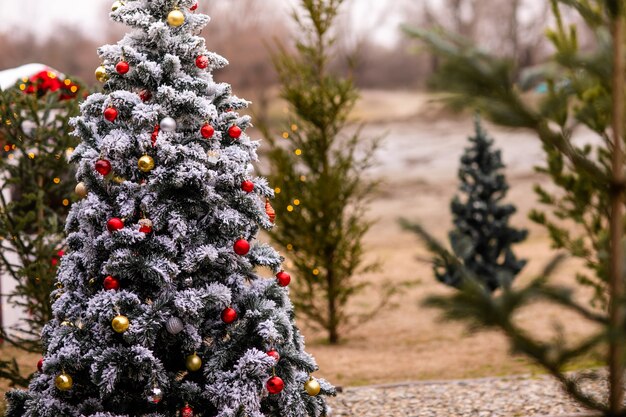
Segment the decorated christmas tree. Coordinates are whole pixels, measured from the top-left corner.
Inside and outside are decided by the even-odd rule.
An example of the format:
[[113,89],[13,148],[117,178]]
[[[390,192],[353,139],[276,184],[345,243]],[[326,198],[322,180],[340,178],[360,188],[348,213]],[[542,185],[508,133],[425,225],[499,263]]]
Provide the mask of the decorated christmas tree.
[[324,416],[328,412],[322,396],[335,393],[331,385],[312,376],[318,366],[305,351],[288,295],[289,275],[281,269],[282,258],[271,246],[254,241],[260,229],[271,229],[275,215],[268,200],[273,192],[265,180],[253,176],[250,167],[259,146],[245,134],[251,119],[236,112],[249,104],[231,94],[231,86],[214,82],[210,72],[227,64],[226,59],[207,51],[199,33],[210,17],[197,13],[194,0],[128,0],[114,3],[111,18],[134,29],[120,43],[99,49],[102,65],[95,73],[104,84],[104,92],[89,96],[81,107],[81,116],[72,121],[81,140],[72,157],[78,165],[78,193],[85,197],[72,207],[66,224],[67,251],[60,264],[57,289],[53,294],[53,318],[42,332],[44,355],[28,391],[9,392],[7,417],[131,416],[198,417]]

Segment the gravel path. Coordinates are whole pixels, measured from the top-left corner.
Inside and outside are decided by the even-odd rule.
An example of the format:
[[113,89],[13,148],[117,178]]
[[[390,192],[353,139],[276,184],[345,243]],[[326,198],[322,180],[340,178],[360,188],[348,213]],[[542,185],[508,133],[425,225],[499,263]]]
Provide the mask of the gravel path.
[[[523,377],[493,378],[473,380],[425,382],[369,387],[347,388],[335,398],[330,400],[332,411],[331,417],[349,416],[354,417],[490,417],[565,416],[570,417],[588,415],[582,408],[571,402],[552,378],[542,377]],[[588,382],[586,387],[589,392],[597,394],[605,390],[601,382]]]

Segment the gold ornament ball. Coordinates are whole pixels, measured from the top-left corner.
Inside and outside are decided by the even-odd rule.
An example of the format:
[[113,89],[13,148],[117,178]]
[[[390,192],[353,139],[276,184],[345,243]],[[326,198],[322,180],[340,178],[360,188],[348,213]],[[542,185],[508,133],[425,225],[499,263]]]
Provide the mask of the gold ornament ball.
[[185,22],[185,17],[183,13],[179,10],[174,10],[169,13],[167,20],[169,25],[176,27],[178,27],[182,26]]
[[311,377],[305,384],[304,387],[307,393],[311,396],[317,396],[321,391],[321,387],[319,383],[315,378]]
[[121,1],[115,1],[112,5],[111,9],[113,13],[125,4]]
[[144,155],[138,160],[138,164],[139,170],[145,173],[149,172],[154,169],[155,165],[154,159],[148,155]]
[[200,357],[196,354],[195,353],[186,357],[186,366],[189,371],[194,372],[200,370],[202,366],[202,361]]
[[121,315],[117,315],[112,321],[112,327],[116,333],[123,333],[128,330],[128,329],[130,325],[129,319],[125,316]]
[[67,391],[71,389],[73,385],[73,380],[71,376],[63,372],[63,373],[59,374],[55,379],[55,385],[59,390],[63,391]]
[[109,78],[109,77],[104,66],[99,66],[95,71],[95,76],[98,81],[102,83],[106,82]]
[[88,190],[84,182],[80,182],[76,185],[75,189],[75,193],[81,198],[85,198],[87,196],[88,192]]

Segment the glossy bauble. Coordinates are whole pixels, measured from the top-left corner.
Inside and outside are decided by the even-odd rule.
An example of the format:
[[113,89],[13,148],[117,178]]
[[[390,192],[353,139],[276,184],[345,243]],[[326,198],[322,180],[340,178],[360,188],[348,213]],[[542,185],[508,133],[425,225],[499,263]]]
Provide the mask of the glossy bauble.
[[43,370],[43,358],[44,357],[40,358],[37,364],[37,368],[39,372],[42,372]]
[[238,139],[242,134],[243,132],[241,128],[235,125],[234,125],[230,127],[228,131],[229,136],[234,139]]
[[180,416],[183,417],[194,417],[193,409],[190,406],[186,405],[180,411]]
[[244,192],[249,193],[253,192],[255,187],[253,182],[249,180],[246,180],[241,183],[241,188]]
[[55,386],[61,391],[67,391],[71,389],[73,385],[73,381],[72,377],[64,372],[60,373],[55,379]]
[[278,285],[282,287],[285,287],[289,285],[291,281],[291,276],[287,273],[283,271],[280,271],[276,276]]
[[97,67],[95,71],[95,76],[97,80],[98,81],[102,83],[108,81],[109,77],[104,66],[100,65],[102,66]]
[[153,130],[151,137],[151,142],[153,146],[155,146],[157,141],[160,130],[160,126],[158,125],[157,124]]
[[147,398],[149,403],[157,404],[161,402],[163,397],[163,391],[158,387],[153,387]]
[[112,168],[110,161],[102,159],[98,159],[95,164],[95,168],[97,172],[104,176],[108,175],[111,172]]
[[321,387],[319,383],[315,378],[311,377],[310,377],[305,384],[304,387],[307,393],[311,396],[317,396],[321,391]]
[[155,168],[155,163],[154,159],[150,156],[149,155],[145,155],[138,159],[138,166],[139,170],[145,173],[147,173],[151,171]]
[[117,119],[118,115],[118,111],[116,108],[112,107],[108,107],[104,112],[104,118],[110,122],[114,122]]
[[280,360],[280,356],[279,352],[273,349],[269,351],[268,350],[267,355],[275,359],[275,361],[277,364]]
[[187,355],[186,362],[186,367],[189,371],[194,372],[199,371],[202,367],[202,361],[200,357],[196,354],[195,353],[188,356]]
[[266,199],[265,210],[268,217],[271,223],[274,224],[276,219],[276,212],[269,199]]
[[273,377],[269,379],[266,385],[269,393],[272,394],[278,394],[283,391],[284,387],[284,383],[282,379],[281,378],[277,376],[273,376]]
[[112,5],[111,9],[113,13],[114,12],[118,10],[118,9],[124,5],[125,4],[121,1],[115,1]]
[[229,308],[224,309],[221,315],[221,318],[224,323],[229,324],[233,323],[238,317],[238,315],[235,309],[229,307]]
[[124,223],[122,219],[118,218],[112,218],[107,221],[107,228],[109,232],[113,232],[118,231],[124,228]]
[[139,221],[140,228],[139,230],[141,233],[148,234],[152,233],[153,229],[153,223],[151,220],[147,219],[142,219],[140,220]]
[[128,73],[130,69],[130,65],[125,61],[121,61],[116,64],[116,70],[118,74],[123,75]]
[[201,134],[203,138],[208,139],[212,138],[214,136],[215,130],[210,124],[207,123],[203,125],[201,129]]
[[112,320],[111,325],[113,329],[116,333],[120,333],[120,334],[125,332],[129,329],[130,323],[128,317],[122,315],[118,315]]
[[76,186],[74,191],[77,196],[82,199],[83,198],[85,198],[88,194],[88,190],[84,182],[79,182]]
[[172,317],[170,318],[169,318],[166,324],[166,329],[170,334],[175,335],[181,332],[184,328],[184,324],[180,318],[176,317]]
[[241,256],[244,256],[248,254],[250,250],[250,246],[249,242],[244,239],[238,239],[240,240],[236,241],[233,248],[234,248],[235,253]]
[[169,117],[166,117],[161,120],[160,125],[160,129],[165,132],[169,132],[171,133],[176,131],[177,127],[177,123],[173,118]]
[[103,286],[105,290],[118,290],[120,287],[120,283],[119,279],[112,276],[108,276],[104,279],[103,284]]
[[196,11],[198,7],[198,6],[199,5],[197,1],[190,9],[190,11]]
[[167,20],[169,25],[174,27],[178,27],[182,26],[185,22],[185,17],[183,13],[179,10],[172,10],[168,15]]
[[145,89],[143,90],[141,90],[139,94],[141,100],[144,102],[150,101],[152,98],[152,94],[149,90]]
[[208,67],[209,63],[209,61],[207,57],[205,56],[198,56],[196,59],[196,66],[201,69],[205,69]]

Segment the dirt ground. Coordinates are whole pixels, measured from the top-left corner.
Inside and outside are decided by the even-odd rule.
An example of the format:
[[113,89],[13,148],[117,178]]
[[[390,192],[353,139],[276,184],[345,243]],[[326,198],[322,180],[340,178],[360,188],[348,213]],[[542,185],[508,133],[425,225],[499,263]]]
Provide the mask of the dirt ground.
[[[442,119],[436,107],[429,103],[427,96],[399,92],[393,97],[377,92],[368,92],[356,113],[371,122],[365,133],[371,135],[386,134],[385,145],[378,154],[379,164],[373,175],[385,178],[385,186],[371,207],[369,215],[379,220],[366,238],[368,257],[382,261],[382,272],[362,278],[378,283],[385,281],[400,282],[419,279],[420,283],[397,297],[395,307],[383,309],[374,319],[350,333],[340,346],[329,346],[323,342],[323,336],[303,327],[309,352],[316,357],[321,369],[318,374],[341,386],[365,385],[427,379],[443,379],[492,376],[536,372],[536,368],[521,357],[510,356],[506,339],[494,332],[470,334],[461,325],[440,322],[438,312],[420,306],[426,296],[453,291],[434,281],[429,265],[416,259],[427,254],[416,238],[399,227],[397,221],[401,216],[420,221],[442,240],[450,227],[449,202],[456,190],[456,169],[468,135],[472,133],[471,117],[453,116]],[[533,172],[533,166],[543,161],[539,141],[528,132],[513,132],[486,126],[502,150],[511,189],[507,201],[516,203],[519,210],[512,222],[516,226],[530,228],[530,238],[517,248],[518,255],[530,261],[518,281],[522,282],[534,276],[553,255],[546,232],[530,223],[525,216],[536,205],[532,185],[546,180]],[[553,308],[535,306],[519,314],[521,322],[543,334],[550,334],[556,321],[564,323],[569,335],[575,338],[588,333],[592,328],[588,323]],[[557,280],[564,283],[573,282],[574,272],[580,267],[574,262],[568,262],[556,275]],[[354,310],[376,305],[376,292],[372,291],[354,301]],[[38,357],[20,357],[21,362],[34,368]],[[11,352],[0,350],[2,356]],[[6,387],[0,384],[0,393]]]

